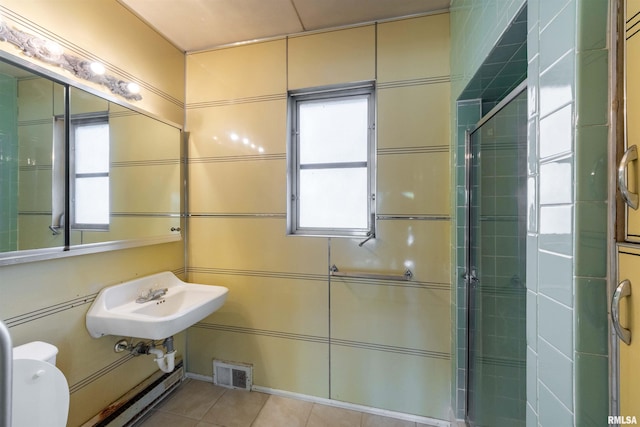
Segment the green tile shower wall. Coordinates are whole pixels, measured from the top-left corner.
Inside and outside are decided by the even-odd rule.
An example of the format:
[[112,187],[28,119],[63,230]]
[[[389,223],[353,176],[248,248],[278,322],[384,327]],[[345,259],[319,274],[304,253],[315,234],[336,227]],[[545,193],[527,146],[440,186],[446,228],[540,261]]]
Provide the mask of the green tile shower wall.
[[480,260],[478,272],[482,280],[475,290],[477,297],[474,302],[477,308],[471,311],[470,332],[475,338],[476,343],[471,349],[474,353],[468,374],[473,381],[469,386],[469,394],[481,393],[469,402],[476,402],[470,409],[474,421],[481,425],[524,425],[526,402],[525,384],[526,338],[525,328],[526,312],[526,301],[524,247],[523,243],[526,231],[525,199],[527,194],[522,190],[526,182],[526,156],[527,102],[526,93],[522,93],[490,120],[485,123],[473,136],[474,151],[479,150],[479,155],[474,155],[473,174],[480,187],[473,186],[472,190],[478,197],[480,216],[474,226],[480,237],[476,242],[480,245],[473,250]]
[[453,266],[458,285],[453,288],[456,295],[452,300],[456,305],[453,311],[457,317],[454,324],[458,326],[452,329],[452,342],[457,344],[455,355],[454,370],[457,377],[453,384],[458,386],[452,389],[452,405],[456,416],[460,419],[464,418],[466,410],[466,330],[467,306],[465,284],[461,277],[464,272],[464,232],[466,225],[465,163],[464,146],[466,130],[472,129],[483,113],[483,104],[481,99],[466,99],[456,102],[468,84],[505,30],[524,5],[524,0],[493,0],[480,2],[472,0],[452,0],[451,5],[451,34],[452,46],[451,59],[452,89],[453,113],[452,133],[455,158],[452,162],[455,166],[454,186],[455,193],[452,197],[456,204],[455,226],[453,229],[456,234],[452,240],[456,245]]
[[[528,82],[529,106],[527,203],[528,219],[527,254],[527,425],[578,425],[603,425],[608,409],[608,369],[606,287],[607,150],[608,144],[608,78],[609,48],[607,34],[609,6],[607,0],[529,0],[526,5],[528,16]],[[503,0],[453,0],[451,10],[452,46],[452,102],[456,100],[518,10],[526,2]],[[456,160],[456,200],[461,207],[462,161]],[[458,273],[462,262],[461,240],[456,236]],[[464,415],[463,404],[459,398],[456,415]],[[465,349],[458,345],[457,361],[462,360]],[[461,136],[452,135],[460,153]],[[458,317],[458,333],[464,332],[462,318]],[[457,233],[465,224],[457,219]],[[459,133],[462,129],[454,122],[451,127]],[[553,328],[545,321],[553,316]],[[464,310],[458,306],[458,316],[464,315]],[[464,303],[458,294],[456,303]]]
[[0,226],[0,252],[12,251],[17,249],[17,195],[18,163],[17,112],[17,80],[13,78],[0,75],[0,132]]
[[458,259],[453,265],[456,286],[452,288],[454,294],[452,298],[452,325],[456,325],[452,330],[452,345],[456,346],[453,350],[454,360],[452,364],[452,378],[458,378],[453,383],[451,401],[458,418],[464,418],[466,403],[467,342],[466,328],[467,308],[467,299],[464,275],[466,212],[467,204],[465,182],[465,139],[467,130],[471,130],[481,117],[482,109],[481,99],[457,101],[456,112],[455,134],[457,139],[455,144],[456,150],[452,150],[455,157],[452,162],[455,166],[455,176],[453,181],[455,185],[455,199],[456,206],[455,225],[452,229],[455,235],[452,241],[456,242],[452,259]]
[[483,62],[504,31],[525,3],[525,0],[451,0],[451,23],[452,51],[451,55],[452,77],[452,99],[455,101]]

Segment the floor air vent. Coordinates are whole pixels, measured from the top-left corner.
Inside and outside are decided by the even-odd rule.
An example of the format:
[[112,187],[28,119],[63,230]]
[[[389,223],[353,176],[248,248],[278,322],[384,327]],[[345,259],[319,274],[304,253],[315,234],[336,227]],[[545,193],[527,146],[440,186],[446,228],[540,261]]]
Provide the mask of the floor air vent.
[[213,374],[214,384],[224,387],[238,389],[250,390],[252,385],[252,365],[225,362],[217,360],[214,360],[213,365]]

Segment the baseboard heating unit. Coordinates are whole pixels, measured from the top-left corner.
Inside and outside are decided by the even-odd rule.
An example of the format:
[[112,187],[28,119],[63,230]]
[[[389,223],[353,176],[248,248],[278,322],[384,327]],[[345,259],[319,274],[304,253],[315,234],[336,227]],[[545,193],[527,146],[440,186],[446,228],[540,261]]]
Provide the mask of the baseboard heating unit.
[[177,387],[181,384],[184,378],[184,371],[182,359],[176,365],[174,371],[170,373],[166,373],[158,371],[137,386],[119,399],[111,404],[100,413],[83,425],[82,427],[117,427],[130,426],[138,421]]

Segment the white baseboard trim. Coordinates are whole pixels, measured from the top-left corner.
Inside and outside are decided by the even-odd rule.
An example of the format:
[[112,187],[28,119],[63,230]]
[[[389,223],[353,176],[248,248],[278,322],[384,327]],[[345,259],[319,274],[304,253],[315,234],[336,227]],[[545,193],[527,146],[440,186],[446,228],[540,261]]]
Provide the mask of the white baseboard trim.
[[185,378],[188,378],[206,382],[210,382],[213,383],[213,377],[204,375],[187,372],[186,374],[185,372]]
[[[346,409],[403,420],[413,422],[420,423],[435,427],[452,427],[449,421],[403,413],[356,404],[329,399],[308,395],[282,390],[255,385],[250,389],[253,391],[305,401]],[[202,381],[213,382],[212,376],[208,376],[197,374],[187,372],[184,377]]]
[[251,390],[259,392],[291,398],[341,408],[398,419],[425,424],[429,426],[438,427],[450,427],[450,423],[444,420],[420,416],[382,409],[356,404],[313,396],[254,385]]

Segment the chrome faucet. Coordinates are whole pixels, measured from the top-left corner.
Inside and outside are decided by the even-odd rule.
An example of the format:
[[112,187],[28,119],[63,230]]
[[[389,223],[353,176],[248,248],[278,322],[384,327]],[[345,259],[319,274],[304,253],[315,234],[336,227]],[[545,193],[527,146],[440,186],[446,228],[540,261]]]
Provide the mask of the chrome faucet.
[[144,303],[149,301],[156,300],[167,294],[169,288],[164,288],[160,289],[150,289],[143,291],[141,291],[137,299],[136,298],[136,303]]

